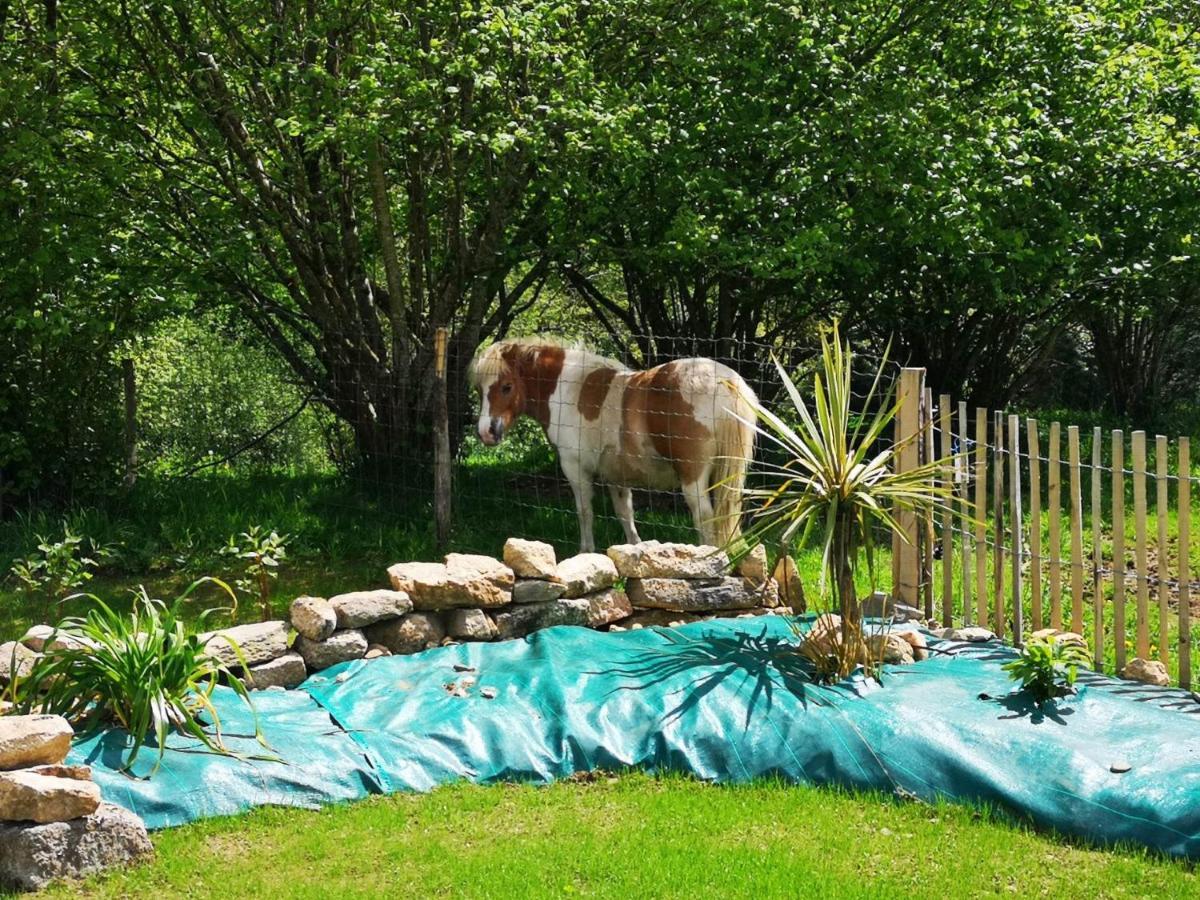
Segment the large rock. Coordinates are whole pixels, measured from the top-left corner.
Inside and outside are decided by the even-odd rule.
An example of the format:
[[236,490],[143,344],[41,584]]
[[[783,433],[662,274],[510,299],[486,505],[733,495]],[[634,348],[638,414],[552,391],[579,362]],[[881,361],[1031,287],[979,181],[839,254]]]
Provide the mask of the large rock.
[[0,685],[6,684],[11,680],[14,670],[21,677],[26,677],[32,670],[33,664],[40,655],[19,642],[11,641],[0,645]]
[[945,640],[957,642],[980,643],[997,640],[996,634],[988,629],[980,626],[966,626],[959,628],[945,628],[933,631],[933,634]]
[[0,885],[23,890],[39,890],[56,878],[79,878],[153,855],[153,848],[141,819],[123,808],[109,804],[103,804],[90,815],[67,822],[33,825],[0,824]]
[[402,591],[380,589],[376,590],[352,592],[333,596],[329,601],[337,615],[337,629],[361,628],[385,620],[399,617],[411,611],[414,606],[408,595]]
[[914,661],[921,661],[928,658],[928,645],[924,636],[921,632],[914,630],[901,630],[892,632],[910,644],[912,651]]
[[860,614],[867,618],[885,618],[900,622],[913,621],[920,621],[924,619],[923,612],[918,608],[896,601],[887,593],[876,591],[861,601]]
[[737,574],[756,583],[760,583],[766,580],[768,571],[768,558],[765,545],[760,543],[750,550],[739,562],[737,566]]
[[910,664],[914,662],[914,647],[902,636],[896,633],[868,634],[865,641],[870,658],[884,663],[893,665]]
[[251,667],[244,680],[248,688],[260,690],[272,687],[294,688],[307,678],[307,668],[303,657],[298,652],[290,652],[280,657],[260,665]]
[[510,604],[514,577],[511,569],[491,557],[463,554],[448,554],[444,563],[411,562],[393,565],[388,570],[393,589],[407,593],[416,610],[437,610],[453,608],[492,608]]
[[445,629],[448,636],[461,640],[476,641],[489,641],[496,637],[497,629],[495,624],[486,612],[480,609],[459,609],[448,611],[445,615]]
[[612,587],[618,576],[616,567],[610,557],[596,553],[582,553],[559,562],[556,571],[556,579],[566,586],[563,596],[567,598],[577,598],[590,593]]
[[337,628],[338,620],[337,614],[329,601],[323,598],[306,596],[295,598],[289,609],[289,618],[293,627],[301,636],[313,641],[322,641],[330,637]]
[[366,634],[370,643],[382,645],[395,654],[410,654],[439,645],[446,636],[445,630],[441,619],[436,613],[420,611],[415,611],[397,619],[379,623],[366,629]]
[[340,663],[362,658],[367,651],[368,642],[363,632],[355,629],[336,632],[325,641],[315,642],[301,636],[297,638],[295,647],[309,671],[318,671]]
[[778,590],[773,581],[758,585],[738,576],[727,576],[723,578],[703,581],[693,581],[671,578],[640,578],[630,579],[627,586],[631,602],[635,607],[667,609],[679,612],[705,612],[744,609],[778,605]]
[[803,586],[798,568],[793,558],[786,553],[781,555],[777,561],[772,574],[772,579],[777,583],[780,596],[781,604],[792,608],[798,612],[806,611],[806,601]]
[[38,823],[60,822],[88,815],[96,810],[101,800],[100,788],[93,782],[34,773],[27,769],[0,773],[0,821],[30,821]]
[[566,598],[547,603],[515,605],[494,615],[499,639],[509,639],[522,637],[540,629],[562,625],[570,625],[595,628],[622,620],[632,614],[632,607],[626,594],[620,590],[610,589],[579,598]]
[[517,577],[549,579],[555,576],[557,564],[556,555],[553,547],[547,543],[516,538],[508,538],[503,549],[503,559],[505,564],[509,566]]
[[1152,659],[1144,659],[1139,657],[1128,661],[1121,674],[1125,678],[1156,686],[1167,686],[1171,682],[1166,667],[1161,661]]
[[39,765],[61,763],[68,753],[74,730],[64,717],[53,715],[26,715],[18,716],[6,715],[0,718],[0,770],[16,769]]
[[646,541],[636,544],[615,545],[607,549],[607,554],[614,563],[620,575],[626,578],[675,578],[706,579],[724,576],[730,568],[730,561],[726,552],[713,546]]
[[243,657],[247,666],[255,666],[277,658],[288,652],[289,633],[287,623],[278,620],[237,626],[201,635],[208,653],[229,667],[242,665],[228,639],[235,642]]
[[561,583],[546,580],[518,579],[514,586],[512,594],[512,602],[518,604],[548,602],[558,599],[565,593],[567,586]]
[[89,645],[94,646],[94,642],[79,637],[75,637],[56,630],[53,626],[43,624],[30,627],[19,641],[27,648],[35,652],[44,652],[47,648],[48,641],[51,649],[79,649]]

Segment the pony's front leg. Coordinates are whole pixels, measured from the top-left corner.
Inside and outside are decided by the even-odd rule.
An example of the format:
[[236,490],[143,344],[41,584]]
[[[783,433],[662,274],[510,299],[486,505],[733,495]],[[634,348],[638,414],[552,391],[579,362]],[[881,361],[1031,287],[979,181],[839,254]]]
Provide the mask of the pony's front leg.
[[594,490],[592,474],[586,471],[577,459],[562,459],[562,467],[574,494],[580,532],[580,552],[592,552],[594,548],[592,499]]
[[614,510],[623,528],[627,542],[633,544],[639,543],[640,539],[636,529],[632,501],[632,492],[630,488],[609,483],[609,490]]
[[699,534],[699,541],[704,544],[720,546],[720,542],[714,520],[714,512],[708,488],[708,473],[706,472],[695,481],[681,486],[687,504],[692,515],[694,524]]

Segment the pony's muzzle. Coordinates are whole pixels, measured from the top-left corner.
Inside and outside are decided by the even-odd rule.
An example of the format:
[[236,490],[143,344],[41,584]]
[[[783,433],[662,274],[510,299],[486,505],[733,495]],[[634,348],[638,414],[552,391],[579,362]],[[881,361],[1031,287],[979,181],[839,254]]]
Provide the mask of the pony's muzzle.
[[481,440],[485,445],[492,446],[498,444],[502,440],[505,429],[505,424],[502,418],[493,417],[487,420],[481,420],[479,427],[479,435]]

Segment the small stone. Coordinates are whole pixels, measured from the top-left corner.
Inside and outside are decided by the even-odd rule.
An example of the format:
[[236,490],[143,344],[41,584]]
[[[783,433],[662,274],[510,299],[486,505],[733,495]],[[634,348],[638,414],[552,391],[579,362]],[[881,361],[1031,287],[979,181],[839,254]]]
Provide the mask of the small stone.
[[730,562],[726,552],[714,546],[644,541],[637,544],[615,545],[607,549],[607,554],[614,563],[621,577],[628,578],[716,578],[724,576],[729,570]]
[[0,685],[10,682],[14,669],[21,678],[27,677],[32,670],[34,663],[41,655],[31,650],[17,640],[0,644]]
[[313,642],[302,636],[297,638],[295,649],[300,655],[310,671],[319,671],[339,663],[360,659],[365,655],[369,643],[361,630],[354,629],[336,632],[330,638],[322,642]]
[[1132,767],[1128,761],[1124,760],[1116,760],[1110,766],[1110,772],[1117,774],[1122,774],[1130,771]]
[[61,763],[66,758],[74,732],[65,718],[55,715],[7,715],[0,718],[0,770],[19,769],[39,765],[52,765]]
[[70,821],[38,825],[18,824],[0,824],[0,884],[23,890],[39,890],[57,878],[80,878],[151,856],[153,848],[142,820],[122,807],[104,803],[88,816]]
[[771,577],[777,584],[782,605],[788,606],[799,612],[806,611],[806,601],[803,586],[798,568],[793,558],[786,553],[781,555],[777,561]]
[[542,580],[518,579],[513,587],[512,600],[516,604],[549,602],[558,599],[565,593],[567,586],[561,583]]
[[513,571],[517,577],[548,579],[555,577],[557,562],[554,547],[547,543],[516,538],[508,538],[503,549],[503,560]]
[[495,687],[480,687],[480,693],[483,698],[489,700],[494,699],[497,695],[497,691]]
[[303,596],[295,599],[289,607],[289,618],[294,629],[302,636],[312,641],[324,641],[337,629],[337,614],[329,601],[323,598]]
[[242,625],[200,635],[207,652],[228,667],[240,666],[242,662],[238,659],[230,640],[237,644],[247,666],[253,666],[268,662],[287,653],[289,635],[287,623],[279,620]]
[[402,591],[381,589],[377,590],[352,592],[333,596],[329,601],[337,616],[337,629],[361,628],[377,622],[399,617],[411,611],[413,606],[409,596]]
[[445,627],[447,635],[461,640],[480,641],[489,641],[496,637],[497,630],[495,624],[485,611],[479,609],[459,609],[446,612]]
[[243,679],[247,688],[260,690],[272,687],[295,688],[307,678],[307,668],[303,657],[298,652],[290,652],[274,660],[252,667]]
[[394,654],[411,654],[439,644],[446,636],[442,621],[436,613],[428,612],[412,612],[398,619],[383,622],[367,627],[366,633],[370,642],[382,645]]
[[391,651],[384,645],[377,643],[371,643],[368,648],[363,658],[368,660],[385,657],[392,655]]
[[94,782],[37,774],[24,769],[10,772],[0,772],[0,821],[28,821],[42,823],[66,821],[88,815],[97,809],[101,801],[100,789]]
[[335,683],[340,684],[344,683],[349,680],[352,673],[348,671],[344,671],[337,675],[335,679],[334,678]]
[[968,626],[960,628],[943,629],[940,636],[949,641],[977,643],[991,641],[997,638],[994,632],[979,626]]
[[606,555],[595,553],[581,553],[559,563],[556,572],[556,579],[566,586],[564,598],[577,598],[589,593],[607,588],[614,584],[618,576],[617,570],[612,560]]
[[475,667],[470,665],[459,663],[454,663],[451,668],[456,672],[475,672],[477,671]]
[[388,571],[393,588],[408,594],[416,610],[438,610],[452,608],[491,608],[510,604],[514,578],[512,570],[498,561],[486,556],[463,554],[447,554],[444,563],[413,562],[393,565]]
[[729,576],[718,579],[699,581],[672,578],[631,578],[627,586],[631,602],[637,607],[667,609],[679,612],[707,612],[721,610],[733,610],[778,605],[778,594],[773,582],[757,585],[746,579],[735,576]]
[[1167,686],[1170,682],[1169,675],[1165,666],[1161,661],[1144,659],[1139,657],[1129,661],[1122,672],[1124,678],[1156,686]]
[[760,543],[753,548],[749,553],[740,560],[737,566],[737,573],[741,576],[759,584],[767,579],[768,559],[766,547]]

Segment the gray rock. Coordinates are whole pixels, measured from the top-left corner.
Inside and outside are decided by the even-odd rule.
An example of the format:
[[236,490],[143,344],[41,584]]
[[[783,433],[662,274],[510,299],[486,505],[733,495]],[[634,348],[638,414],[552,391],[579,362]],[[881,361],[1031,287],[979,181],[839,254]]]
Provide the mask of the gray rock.
[[302,636],[313,641],[322,641],[330,637],[337,628],[338,620],[337,614],[329,601],[323,598],[303,596],[295,599],[289,609],[289,617],[293,628]]
[[60,632],[56,632],[54,627],[45,624],[31,626],[20,640],[25,647],[37,653],[44,652],[47,642],[53,640],[50,646],[54,649],[79,648],[93,644],[92,642]]
[[861,615],[870,618],[890,618],[895,621],[923,621],[923,612],[916,608],[894,600],[890,595],[878,591],[861,601]]
[[90,781],[39,774],[26,769],[0,773],[0,821],[29,821],[40,823],[66,821],[88,815],[97,809],[101,801],[100,787]]
[[247,666],[255,666],[277,658],[288,652],[288,624],[282,621],[270,621],[237,626],[201,635],[208,653],[229,667],[239,666],[240,662],[229,639],[236,643],[244,658]]
[[377,590],[352,592],[338,595],[330,598],[330,603],[336,613],[338,629],[361,628],[382,621],[399,617],[411,611],[414,606],[406,592],[394,590],[381,589]]
[[1158,686],[1167,686],[1170,682],[1169,675],[1165,666],[1161,661],[1153,659],[1144,659],[1139,657],[1131,660],[1126,664],[1122,672],[1122,677],[1148,684]]
[[142,821],[133,813],[112,804],[103,804],[90,815],[67,822],[33,825],[0,824],[0,884],[21,890],[39,890],[56,878],[78,878],[151,856],[153,848]]
[[244,679],[246,686],[252,689],[261,690],[273,687],[294,688],[307,678],[307,668],[303,657],[298,652],[290,652],[276,659],[251,668]]
[[40,656],[16,640],[0,644],[0,685],[8,683],[11,679],[14,668],[20,677],[26,677],[32,669],[34,661]]
[[491,608],[507,605],[510,601],[514,578],[512,569],[496,560],[485,556],[452,553],[447,555],[444,563],[411,562],[394,565],[387,570],[393,589],[407,593],[416,610],[439,610],[453,608]]
[[806,602],[803,586],[798,568],[794,560],[790,555],[782,554],[777,561],[771,577],[778,584],[781,603],[795,610],[802,612],[806,609]]
[[74,730],[64,717],[53,715],[29,715],[17,716],[7,715],[0,718],[0,770],[9,770],[63,762],[69,750]]
[[445,629],[448,636],[461,640],[480,641],[489,641],[496,637],[497,629],[495,624],[485,611],[479,609],[460,609],[450,611],[445,614]]
[[373,643],[368,646],[368,648],[363,658],[367,660],[375,659],[385,657],[392,655],[391,651],[382,644]]
[[765,545],[759,543],[739,561],[737,568],[737,574],[756,583],[761,583],[767,579],[768,559]]
[[555,575],[557,563],[554,548],[549,543],[525,540],[518,538],[509,538],[504,545],[503,560],[513,571],[516,576],[531,578],[551,578]]
[[985,628],[978,626],[968,626],[961,628],[948,628],[933,633],[937,636],[946,640],[958,642],[985,642],[998,639],[995,633]]
[[559,563],[556,570],[556,580],[565,585],[564,598],[575,598],[610,587],[614,584],[618,576],[616,566],[608,556],[596,553],[581,553]]
[[382,645],[394,654],[409,654],[439,645],[446,635],[441,618],[434,612],[416,611],[397,619],[379,623],[366,629],[366,634],[370,642]]
[[631,615],[633,611],[627,595],[622,591],[612,589],[577,598],[566,598],[546,603],[515,605],[494,615],[498,637],[502,639],[522,637],[540,629],[561,625],[570,625],[595,628],[621,620]]
[[738,576],[728,576],[718,580],[694,581],[671,578],[631,578],[627,585],[631,602],[635,607],[665,609],[681,612],[703,612],[744,609],[778,605],[778,587],[773,581],[758,585]]
[[363,632],[355,629],[336,632],[325,641],[315,642],[301,636],[297,638],[295,649],[302,658],[309,671],[318,671],[340,663],[362,658],[367,651],[368,642]]
[[550,602],[559,598],[565,593],[567,586],[561,583],[543,580],[520,579],[515,582],[512,594],[512,602],[517,604]]
[[615,545],[607,549],[607,554],[614,563],[620,575],[626,578],[716,578],[724,576],[730,568],[730,560],[724,551],[712,546],[644,541],[637,544]]

